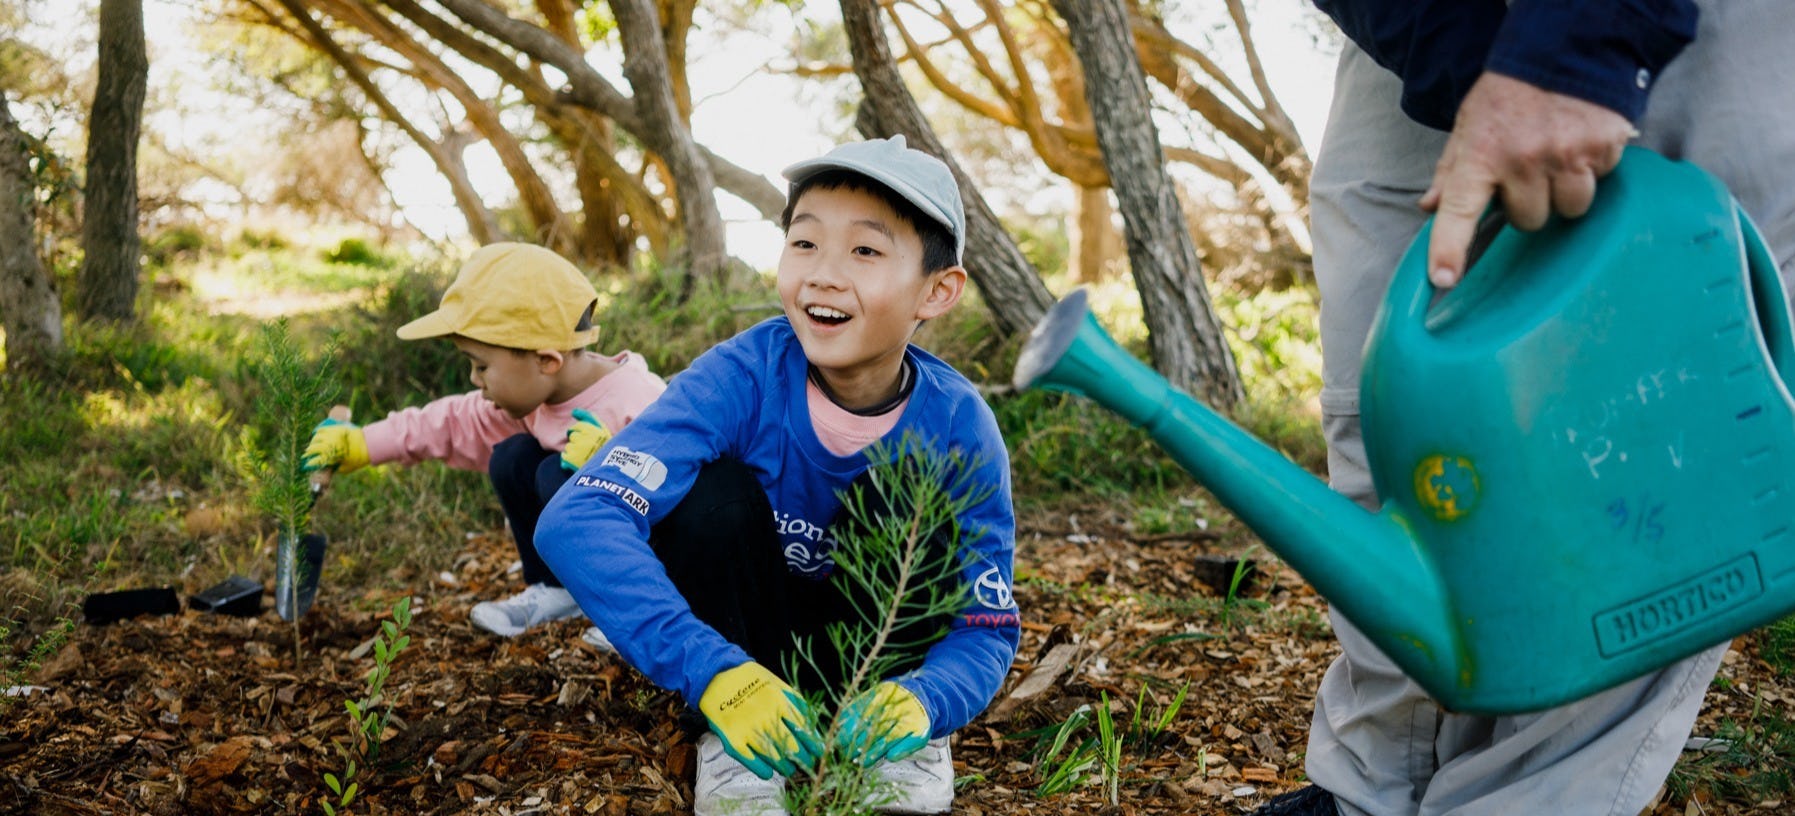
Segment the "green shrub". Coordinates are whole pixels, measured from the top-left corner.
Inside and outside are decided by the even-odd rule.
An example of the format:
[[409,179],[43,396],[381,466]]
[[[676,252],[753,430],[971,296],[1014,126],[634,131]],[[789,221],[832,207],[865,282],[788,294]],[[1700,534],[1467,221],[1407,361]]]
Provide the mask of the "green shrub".
[[166,228],[144,242],[143,249],[147,263],[152,266],[166,266],[175,260],[192,258],[215,247],[215,241],[198,226],[189,224],[178,224]]
[[348,237],[342,239],[333,247],[323,253],[323,257],[327,262],[346,265],[384,268],[391,265],[389,259],[363,239],[356,237]]
[[1193,480],[1144,432],[1088,400],[1056,392],[1031,391],[990,399],[1001,431],[1009,447],[1017,494],[1080,494],[1101,496],[1139,492],[1158,493],[1191,485]]
[[349,321],[338,315],[334,322],[340,336],[338,367],[346,401],[357,417],[376,418],[392,410],[423,403],[442,396],[472,390],[464,357],[446,340],[405,341],[397,337],[397,328],[436,309],[454,271],[445,260],[409,268],[383,286],[370,303],[354,311]]
[[231,254],[234,257],[241,254],[241,249],[268,250],[284,250],[290,248],[291,242],[274,229],[262,230],[251,228],[244,228],[235,239]]

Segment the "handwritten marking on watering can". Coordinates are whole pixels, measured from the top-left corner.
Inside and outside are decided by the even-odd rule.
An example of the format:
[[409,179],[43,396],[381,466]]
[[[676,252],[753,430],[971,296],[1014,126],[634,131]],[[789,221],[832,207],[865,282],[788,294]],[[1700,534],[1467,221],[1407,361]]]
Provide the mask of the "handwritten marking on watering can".
[[1763,585],[1755,555],[1748,554],[1636,600],[1598,613],[1593,620],[1599,651],[1605,657],[1612,657],[1658,640],[1744,604],[1762,593]]
[[1612,528],[1617,532],[1630,530],[1632,540],[1636,543],[1650,543],[1662,540],[1666,530],[1659,516],[1667,503],[1656,501],[1648,495],[1642,495],[1637,502],[1631,502],[1626,498],[1615,499],[1608,505],[1607,510]]
[[[1686,368],[1674,369],[1659,369],[1640,375],[1630,388],[1615,396],[1582,405],[1578,423],[1565,425],[1562,434],[1563,441],[1574,448],[1587,468],[1592,479],[1601,479],[1603,466],[1611,460],[1623,463],[1629,461],[1629,451],[1616,449],[1615,441],[1603,432],[1615,420],[1670,398],[1683,386],[1700,378]],[[1681,469],[1683,462],[1683,433],[1679,431],[1675,440],[1665,442],[1665,451],[1673,468]]]
[[1415,467],[1413,479],[1415,492],[1421,506],[1436,521],[1455,521],[1468,515],[1476,505],[1481,490],[1479,477],[1470,460],[1460,456],[1434,454],[1426,457]]

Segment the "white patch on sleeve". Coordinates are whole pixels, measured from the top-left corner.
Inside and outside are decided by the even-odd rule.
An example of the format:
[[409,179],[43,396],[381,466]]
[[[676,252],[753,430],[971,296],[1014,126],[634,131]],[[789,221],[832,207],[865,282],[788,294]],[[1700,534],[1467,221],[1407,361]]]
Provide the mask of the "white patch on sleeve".
[[666,466],[661,461],[649,454],[632,450],[621,446],[616,446],[609,451],[601,466],[606,467],[614,467],[649,491],[658,490],[663,484],[667,474]]

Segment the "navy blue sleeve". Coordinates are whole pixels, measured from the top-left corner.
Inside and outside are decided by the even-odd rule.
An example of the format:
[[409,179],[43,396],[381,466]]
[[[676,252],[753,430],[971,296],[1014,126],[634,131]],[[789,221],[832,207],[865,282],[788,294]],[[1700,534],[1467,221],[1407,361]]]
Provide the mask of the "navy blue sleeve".
[[1487,59],[1487,69],[1553,92],[1569,95],[1613,110],[1635,122],[1644,112],[1649,91],[1658,74],[1694,39],[1699,12],[1691,0],[1516,0],[1501,28]]
[[1371,58],[1403,79],[1401,109],[1413,120],[1435,129],[1450,130],[1463,97],[1485,68],[1553,92],[1569,95],[1609,108],[1634,121],[1642,114],[1652,81],[1694,36],[1698,12],[1691,0],[1515,0],[1511,6],[1499,0],[1316,0],[1316,4]]
[[1460,102],[1483,70],[1484,63],[1507,9],[1501,0],[1318,0],[1315,5],[1332,19],[1349,39],[1381,66],[1400,76],[1402,83],[1401,109],[1414,121],[1441,130],[1450,130]]

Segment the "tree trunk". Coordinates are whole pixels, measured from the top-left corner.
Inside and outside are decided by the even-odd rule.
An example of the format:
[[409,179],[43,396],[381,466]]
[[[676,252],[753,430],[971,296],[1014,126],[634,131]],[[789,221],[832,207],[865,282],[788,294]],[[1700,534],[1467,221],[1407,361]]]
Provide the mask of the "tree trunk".
[[1053,0],[1054,9],[1066,20],[1071,40],[1084,70],[1087,98],[1096,124],[1099,146],[1123,214],[1128,252],[1149,333],[1149,343],[1157,369],[1175,385],[1219,409],[1230,410],[1245,397],[1220,321],[1215,317],[1194,248],[1172,185],[1163,167],[1160,142],[1151,118],[1145,77],[1135,52],[1127,16],[1120,0]]
[[1083,284],[1094,284],[1107,277],[1110,261],[1120,255],[1118,236],[1112,221],[1113,208],[1110,202],[1110,191],[1108,187],[1093,188],[1079,187],[1075,204],[1075,218],[1069,235],[1070,263],[1073,280]]
[[138,229],[136,157],[147,78],[147,60],[141,0],[101,0],[98,57],[98,80],[89,121],[82,240],[84,256],[77,280],[76,311],[85,320],[131,321],[135,316],[134,306],[139,284],[141,239]]
[[27,139],[12,117],[7,99],[0,93],[0,317],[3,321],[7,370],[14,373],[47,370],[63,349],[61,305],[53,282],[37,256],[34,229],[35,189],[29,163]]
[[656,8],[650,0],[610,0],[625,53],[623,71],[634,92],[635,107],[645,126],[639,136],[666,162],[673,181],[685,238],[690,274],[698,280],[728,286],[731,265],[726,251],[724,225],[715,200],[716,181],[709,164],[704,160],[680,114]]
[[910,145],[943,159],[958,180],[966,212],[967,231],[964,264],[997,321],[999,330],[1006,335],[1028,332],[1055,300],[1040,277],[999,222],[974,185],[940,143],[900,76],[884,33],[877,0],[840,0],[844,26],[848,34],[855,70],[865,94],[856,116],[856,128],[869,139],[904,134]]

